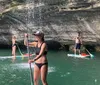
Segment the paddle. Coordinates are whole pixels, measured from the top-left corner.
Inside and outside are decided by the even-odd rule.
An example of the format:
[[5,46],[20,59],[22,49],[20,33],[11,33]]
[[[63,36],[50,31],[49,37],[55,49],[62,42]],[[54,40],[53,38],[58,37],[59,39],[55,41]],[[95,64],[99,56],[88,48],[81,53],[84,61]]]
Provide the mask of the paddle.
[[[31,62],[29,65],[30,71],[30,73],[31,85],[33,85],[33,75],[31,66]],[[28,36],[27,37],[27,51],[29,55],[28,56],[28,61],[30,58],[30,54],[29,47]]]
[[92,54],[85,48],[87,52],[88,52],[92,59],[93,57],[94,59],[94,55]]
[[23,60],[24,58],[24,56],[21,51],[17,43],[17,47],[22,57]]

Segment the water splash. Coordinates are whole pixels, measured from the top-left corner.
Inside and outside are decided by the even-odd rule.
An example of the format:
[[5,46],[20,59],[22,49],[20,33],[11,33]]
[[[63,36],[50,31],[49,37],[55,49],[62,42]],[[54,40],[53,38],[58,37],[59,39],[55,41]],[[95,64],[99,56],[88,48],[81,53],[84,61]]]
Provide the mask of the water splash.
[[96,84],[97,80],[97,79],[94,80]]
[[67,72],[64,74],[61,73],[61,77],[65,77],[72,74],[70,73],[72,72]]

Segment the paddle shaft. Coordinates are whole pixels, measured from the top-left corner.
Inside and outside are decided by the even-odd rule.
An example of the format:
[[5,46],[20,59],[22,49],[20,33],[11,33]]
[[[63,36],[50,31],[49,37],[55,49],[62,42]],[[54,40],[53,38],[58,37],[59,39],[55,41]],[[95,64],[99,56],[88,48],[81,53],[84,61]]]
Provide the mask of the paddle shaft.
[[17,47],[21,55],[23,55],[18,45],[17,43]]
[[[33,74],[31,66],[31,62],[29,65],[30,71],[30,73],[31,85],[33,85]],[[30,54],[29,47],[28,36],[27,38],[27,47],[28,57],[28,61],[30,58]]]
[[91,53],[85,48],[87,52],[91,55]]

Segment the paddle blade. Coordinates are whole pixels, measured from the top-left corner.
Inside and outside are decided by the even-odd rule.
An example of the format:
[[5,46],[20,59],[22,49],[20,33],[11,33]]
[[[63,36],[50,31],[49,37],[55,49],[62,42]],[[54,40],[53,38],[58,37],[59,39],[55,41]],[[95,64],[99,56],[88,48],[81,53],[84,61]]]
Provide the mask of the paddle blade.
[[21,58],[22,56],[22,60],[24,60],[24,55],[22,53]]
[[94,58],[94,55],[92,54],[90,54],[91,58]]

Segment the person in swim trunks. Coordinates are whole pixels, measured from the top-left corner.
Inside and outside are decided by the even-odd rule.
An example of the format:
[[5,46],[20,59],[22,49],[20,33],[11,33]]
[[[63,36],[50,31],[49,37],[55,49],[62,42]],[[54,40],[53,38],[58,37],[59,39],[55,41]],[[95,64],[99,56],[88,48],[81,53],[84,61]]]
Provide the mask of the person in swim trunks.
[[12,53],[13,59],[16,59],[16,37],[14,36],[12,36]]
[[80,52],[81,54],[80,50],[82,42],[82,40],[80,36],[80,34],[78,34],[78,35],[75,39],[75,44],[74,53],[76,54],[77,49],[80,55]]
[[34,38],[35,36],[36,41],[29,43],[27,41],[28,34],[25,34],[24,45],[28,46],[26,45],[28,45],[35,48],[35,51],[36,57],[32,60],[27,61],[30,63],[35,62],[34,69],[34,85],[38,85],[39,78],[41,75],[41,80],[43,85],[48,85],[47,81],[46,77],[47,78],[48,67],[48,63],[46,55],[47,55],[47,46],[44,40],[44,34],[42,32],[38,31],[34,33],[33,32]]

